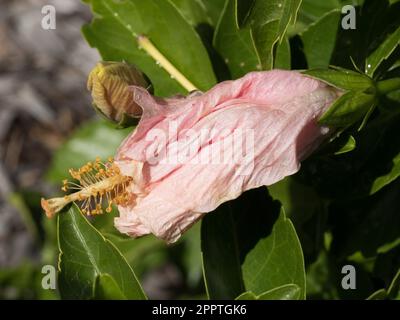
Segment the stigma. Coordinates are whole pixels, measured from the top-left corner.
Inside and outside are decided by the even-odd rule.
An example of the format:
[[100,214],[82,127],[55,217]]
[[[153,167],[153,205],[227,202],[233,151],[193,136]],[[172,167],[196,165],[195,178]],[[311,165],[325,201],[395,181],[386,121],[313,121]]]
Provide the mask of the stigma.
[[87,215],[96,215],[112,211],[112,205],[125,205],[129,202],[130,198],[127,188],[132,181],[131,177],[122,175],[117,165],[114,163],[113,158],[109,158],[107,162],[103,163],[99,157],[93,162],[89,162],[77,170],[71,169],[68,172],[75,181],[63,180],[62,191],[71,193],[64,196],[50,199],[41,199],[41,205],[48,218],[51,218],[68,204],[72,202],[78,202],[82,212]]

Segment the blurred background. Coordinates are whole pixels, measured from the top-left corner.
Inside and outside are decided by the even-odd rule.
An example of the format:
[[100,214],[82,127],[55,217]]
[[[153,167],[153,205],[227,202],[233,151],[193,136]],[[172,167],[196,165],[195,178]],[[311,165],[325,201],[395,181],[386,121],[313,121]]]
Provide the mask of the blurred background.
[[[76,127],[94,115],[90,105],[90,96],[86,90],[86,75],[99,59],[97,52],[86,44],[80,33],[81,25],[90,20],[90,11],[80,1],[68,0],[49,1],[45,0],[33,0],[21,1],[1,0],[0,5],[0,152],[0,264],[1,271],[0,298],[33,298],[35,294],[23,289],[23,284],[18,288],[14,287],[12,279],[6,279],[6,270],[25,269],[29,274],[29,266],[41,262],[41,245],[29,206],[25,198],[38,193],[43,194],[51,193],[54,186],[46,182],[45,175],[53,153]],[[57,10],[57,27],[54,31],[41,29],[42,7],[47,4],[53,4]]]

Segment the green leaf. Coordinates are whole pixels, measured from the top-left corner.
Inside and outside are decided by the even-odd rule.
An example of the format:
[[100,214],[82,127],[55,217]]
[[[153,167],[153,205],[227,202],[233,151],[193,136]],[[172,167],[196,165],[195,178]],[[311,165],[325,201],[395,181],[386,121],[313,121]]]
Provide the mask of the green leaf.
[[314,23],[310,24],[306,30],[301,34],[304,50],[309,68],[327,68],[329,65],[333,51],[335,46],[337,30],[339,25],[339,21],[341,16],[340,10],[334,10],[327,13]]
[[94,298],[94,299],[99,300],[126,300],[127,298],[126,297],[118,286],[114,279],[108,274],[100,274],[97,278],[95,283]]
[[388,297],[392,299],[400,300],[400,269],[399,269],[389,287],[387,293],[388,291]]
[[[104,238],[87,220],[82,214],[76,205],[72,205],[70,208],[61,212],[58,217],[58,238],[60,254],[59,257],[59,287],[61,295],[64,299],[93,299],[95,292],[95,285],[98,277],[102,275],[107,274],[114,279],[116,285],[124,296],[129,299],[145,299],[146,297],[133,271],[122,255],[113,244]],[[110,285],[110,279],[100,279],[101,285],[104,285],[97,290],[104,294],[117,291],[114,285]],[[105,288],[105,283],[112,287]]]
[[166,262],[168,258],[166,250],[167,248],[164,242],[153,236],[149,236],[137,239],[130,238],[120,234],[119,235],[111,233],[102,234],[115,245],[124,256],[130,265],[134,267],[135,274],[140,277],[147,271],[152,268],[157,267]]
[[235,300],[257,300],[257,295],[256,295],[252,292],[250,291],[246,291],[248,292],[245,292],[239,295]]
[[347,142],[338,150],[333,154],[338,155],[342,154],[347,153],[355,149],[356,146],[356,142],[353,136],[350,135],[348,138]]
[[349,91],[337,99],[331,106],[323,115],[318,121],[322,124],[344,127],[352,124],[356,122],[366,115],[374,105],[376,101],[375,95],[369,94],[359,91]]
[[376,178],[373,182],[370,190],[370,194],[374,194],[375,193],[385,186],[397,179],[400,175],[400,153],[399,153],[393,158],[392,163],[392,167],[388,173],[380,176]]
[[390,56],[399,44],[400,42],[400,25],[393,33],[389,35],[381,45],[367,57],[366,62],[366,73],[370,76],[372,76],[381,63]]
[[68,177],[68,169],[73,168],[78,168],[89,161],[93,161],[97,156],[104,160],[105,160],[110,156],[114,156],[117,149],[122,141],[133,129],[116,130],[114,126],[111,124],[102,120],[95,120],[84,124],[83,126],[76,130],[73,134],[59,150],[57,150],[54,156],[48,172],[48,178],[54,182],[58,182]]
[[201,24],[208,24],[215,27],[217,25],[225,4],[225,0],[171,0],[171,1],[190,24],[194,26],[198,26]]
[[305,297],[305,279],[303,255],[299,241],[291,221],[285,217],[285,213],[278,203],[271,199],[264,188],[259,188],[245,193],[236,200],[223,204],[214,212],[207,215],[202,221],[202,248],[204,273],[208,294],[211,299],[233,299],[245,291],[251,291],[257,295],[280,286],[290,283],[296,284],[300,289],[300,299]]
[[368,300],[383,300],[387,299],[387,291],[384,289],[379,289],[370,295],[367,299]]
[[393,249],[397,247],[400,243],[400,237],[390,242],[386,243],[381,246],[377,249],[377,252],[380,254],[384,254],[389,252]]
[[342,6],[339,0],[303,0],[300,7],[298,21],[306,25],[310,23],[314,22],[319,19],[327,13]]
[[90,4],[95,17],[91,24],[83,27],[83,33],[89,44],[99,50],[104,60],[125,61],[135,64],[149,77],[154,86],[156,95],[166,96],[185,92],[184,88],[180,86],[176,80],[172,79],[166,71],[158,66],[156,61],[143,50],[138,47],[137,36],[142,34],[148,37],[153,44],[185,77],[201,90],[205,91],[214,85],[216,81],[207,52],[202,43],[200,37],[171,2],[167,0],[141,0],[119,1],[97,0],[85,0]]
[[277,47],[275,63],[274,68],[281,69],[290,70],[291,68],[291,56],[290,45],[288,37],[285,36],[283,40]]
[[400,300],[400,269],[399,269],[392,281],[387,290],[383,288],[378,290],[372,294],[366,299],[368,300],[388,300],[386,299]]
[[293,25],[296,20],[297,13],[301,4],[301,0],[255,0],[249,16],[246,20],[247,25],[250,25],[252,34],[257,52],[261,60],[261,65],[264,70],[269,70],[273,68],[274,62],[274,52],[276,45],[282,41],[289,25]]
[[232,78],[238,78],[251,71],[257,70],[261,68],[261,63],[257,54],[251,34],[250,27],[240,28],[238,18],[238,0],[228,0],[225,6],[216,30],[213,42],[215,47],[226,63],[231,73]]
[[258,300],[299,300],[301,297],[301,290],[299,286],[294,284],[289,284],[279,287],[275,288],[264,293],[258,296]]
[[292,284],[288,284],[270,290],[263,293],[257,296],[253,292],[249,291],[242,294],[234,300],[296,300],[300,299],[300,295],[301,289],[296,285]]
[[340,89],[349,90],[360,90],[365,91],[369,89],[373,86],[373,81],[368,77],[364,75],[350,70],[342,69],[335,70],[329,69],[313,69],[309,70],[303,71],[303,74],[307,75],[322,81],[332,86],[336,87]]

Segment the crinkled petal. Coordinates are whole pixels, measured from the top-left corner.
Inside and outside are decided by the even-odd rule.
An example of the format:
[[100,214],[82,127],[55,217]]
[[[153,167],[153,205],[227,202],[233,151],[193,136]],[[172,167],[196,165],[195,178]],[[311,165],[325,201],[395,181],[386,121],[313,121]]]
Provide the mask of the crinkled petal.
[[[134,133],[124,142],[119,150],[116,164],[121,163],[122,171],[137,180],[141,187],[131,187],[133,192],[139,194],[135,205],[125,208],[116,225],[121,232],[136,236],[150,232],[170,243],[176,241],[183,232],[206,213],[212,211],[222,203],[236,198],[244,191],[264,185],[270,185],[298,171],[302,160],[319,145],[329,131],[315,122],[337,97],[339,93],[334,89],[316,80],[305,77],[294,71],[275,71],[268,72],[253,72],[238,80],[223,82],[204,94],[181,99],[165,100],[154,98],[140,88],[135,88],[136,102],[144,108],[143,118]],[[220,157],[212,158],[216,153]]]

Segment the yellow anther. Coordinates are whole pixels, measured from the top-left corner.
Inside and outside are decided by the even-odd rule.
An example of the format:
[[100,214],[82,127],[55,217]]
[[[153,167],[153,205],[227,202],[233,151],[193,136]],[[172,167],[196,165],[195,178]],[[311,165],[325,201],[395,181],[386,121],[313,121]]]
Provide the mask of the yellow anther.
[[[70,176],[79,181],[79,184],[64,179],[61,189],[65,192],[70,189],[77,189],[78,191],[62,198],[46,199],[42,199],[42,205],[48,217],[52,217],[58,212],[67,204],[74,201],[80,201],[83,214],[91,215],[102,214],[104,211],[108,213],[112,212],[112,204],[125,205],[129,203],[130,196],[125,188],[131,183],[132,178],[120,174],[118,166],[113,163],[113,158],[109,158],[107,163],[103,164],[98,156],[94,162],[89,162],[77,170],[69,169]],[[104,204],[106,209],[101,209]]]

